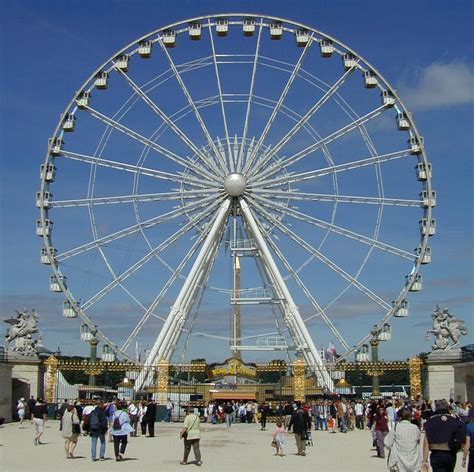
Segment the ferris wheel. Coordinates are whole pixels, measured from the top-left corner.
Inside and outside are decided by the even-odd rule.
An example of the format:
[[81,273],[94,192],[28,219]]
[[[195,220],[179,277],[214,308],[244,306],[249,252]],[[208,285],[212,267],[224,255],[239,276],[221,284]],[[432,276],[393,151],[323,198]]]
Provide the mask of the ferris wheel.
[[[407,293],[422,290],[421,265],[431,262],[429,239],[437,229],[431,213],[437,198],[431,186],[431,167],[411,114],[379,71],[348,46],[311,27],[280,18],[243,14],[220,14],[189,19],[152,31],[115,53],[90,75],[64,110],[49,143],[36,200],[40,213],[36,231],[44,240],[40,261],[51,266],[50,291],[64,293],[63,316],[82,319],[82,332],[93,331],[104,344],[104,358],[116,356],[136,361],[136,346],[148,347],[145,367],[162,360],[183,359],[187,352],[202,358],[217,345],[239,357],[243,351],[282,351],[289,357],[299,352],[322,385],[332,391],[333,384],[324,362],[323,346],[334,342],[341,360],[356,352],[363,353],[374,322],[384,337],[390,337],[390,319],[408,316]],[[136,389],[152,382],[146,369],[137,378]]]

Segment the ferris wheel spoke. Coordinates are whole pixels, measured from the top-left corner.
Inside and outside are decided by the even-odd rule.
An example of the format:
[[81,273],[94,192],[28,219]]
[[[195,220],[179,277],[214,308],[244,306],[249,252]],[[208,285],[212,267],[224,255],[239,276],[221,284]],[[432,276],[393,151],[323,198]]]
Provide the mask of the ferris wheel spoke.
[[162,111],[154,101],[150,99],[148,95],[124,72],[120,68],[119,70],[121,75],[126,81],[132,89],[177,135],[201,160],[206,166],[211,173],[206,176],[213,175],[213,178],[219,177],[213,165],[209,160],[205,153],[201,151],[181,129]]
[[205,180],[179,174],[171,173],[158,170],[120,162],[106,159],[99,157],[77,153],[66,150],[61,150],[61,156],[65,158],[99,166],[106,167],[117,170],[121,170],[139,175],[148,176],[181,184],[182,183],[196,187],[204,188],[212,188],[212,182],[207,183]]
[[[205,231],[202,231],[192,246],[168,279],[157,296],[153,301],[148,308],[146,308],[144,314],[138,323],[123,345],[121,350],[126,350],[132,341],[140,332],[161,301],[175,281],[181,276],[183,269],[196,252],[206,236],[210,228],[208,226]],[[167,318],[159,318],[164,322]]]
[[188,102],[191,107],[198,122],[207,140],[210,147],[213,151],[217,161],[220,165],[224,175],[227,175],[227,169],[225,163],[214,142],[200,114],[198,109],[187,88],[172,58],[162,40],[158,41],[158,42],[162,49],[170,64],[170,66]]
[[299,72],[304,59],[312,43],[312,35],[311,35],[291,73],[289,78],[267,122],[264,129],[261,134],[246,163],[243,172],[247,173],[252,166],[256,157],[257,157],[263,143],[266,138],[275,119],[293,83]]
[[257,200],[267,207],[278,211],[283,214],[304,222],[333,232],[384,251],[409,260],[414,261],[414,256],[409,252],[381,242],[377,240],[327,222],[285,206],[263,197],[255,195],[255,199]]
[[95,240],[60,254],[55,258],[57,262],[61,262],[72,257],[82,254],[93,249],[107,244],[137,232],[143,229],[152,227],[163,222],[179,217],[186,213],[208,207],[208,204],[216,201],[215,196],[210,196],[184,206],[182,205],[176,209],[158,216],[130,226],[124,229]]
[[289,200],[312,201],[318,201],[361,204],[398,206],[403,207],[413,207],[420,208],[423,204],[423,200],[400,199],[381,197],[369,197],[342,195],[321,194],[292,191],[268,189],[253,186],[252,191],[262,197]]
[[336,273],[356,287],[384,309],[388,310],[392,309],[390,305],[355,278],[346,272],[339,266],[291,230],[277,218],[276,218],[254,200],[252,201],[256,209],[260,209],[260,214],[264,215],[266,219],[270,221],[284,234],[304,249],[325,264]]
[[[256,162],[254,167],[249,171],[255,175],[272,159],[272,157],[277,155],[284,146],[298,133],[318,111],[339,89],[344,83],[352,72],[357,68],[354,66],[347,70],[324,94],[286,134],[280,140],[269,152],[261,156]],[[267,124],[269,129],[276,115],[272,113],[271,120]],[[296,77],[302,63],[299,63],[298,68],[293,71]],[[305,50],[308,48],[312,41],[310,40],[306,46]],[[285,97],[288,90],[284,91]],[[262,137],[259,140],[261,146],[261,141]],[[303,59],[303,53],[300,59]]]
[[141,268],[155,256],[165,250],[201,222],[214,211],[214,208],[219,204],[216,202],[212,204],[204,211],[195,216],[185,225],[138,261],[123,272],[105,287],[98,292],[81,306],[84,311],[85,311],[96,303],[108,293]]
[[374,156],[360,160],[313,170],[300,173],[296,173],[285,176],[255,181],[251,187],[255,186],[261,188],[268,188],[294,183],[298,183],[331,174],[353,170],[372,165],[376,165],[385,162],[396,160],[407,157],[412,157],[408,148],[407,149]]
[[340,138],[355,129],[360,127],[367,122],[381,114],[386,109],[386,105],[381,105],[365,115],[357,119],[322,139],[300,151],[292,156],[281,160],[276,164],[270,166],[258,175],[258,178],[267,178],[279,171],[295,164],[305,157],[324,146]]
[[260,22],[255,51],[251,78],[246,111],[242,135],[242,140],[238,156],[238,159],[236,168],[239,173],[243,172],[242,167],[242,162],[244,150],[247,134],[253,94],[257,67],[259,55],[261,40],[261,36],[263,29],[262,18]]
[[[71,207],[92,206],[101,205],[145,202],[156,201],[165,201],[187,199],[195,199],[198,197],[215,195],[211,189],[200,190],[194,189],[196,190],[178,192],[176,191],[163,193],[141,194],[137,194],[108,197],[97,197],[82,199],[60,200],[50,201],[50,208],[62,208]],[[218,189],[216,186],[215,188],[216,192]]]
[[[318,315],[320,315],[330,329],[343,347],[347,350],[349,350],[350,346],[332,322],[326,313],[313,296],[300,277],[298,271],[294,269],[278,246],[268,234],[264,232],[261,223],[257,220],[258,223],[269,245],[283,264],[291,276],[296,282],[302,291],[308,299],[316,311]],[[310,321],[307,318],[305,322]]]
[[214,175],[207,172],[202,166],[181,157],[153,141],[150,140],[137,132],[132,130],[124,125],[111,118],[88,106],[82,108],[89,112],[92,116],[128,136],[153,150],[188,170],[193,170],[198,176],[205,177],[212,181],[217,182],[218,178]]
[[235,172],[235,165],[234,156],[232,152],[225,109],[222,90],[221,83],[217,61],[215,46],[213,36],[210,18],[208,21],[208,28],[210,43],[211,45],[214,68],[220,103],[223,124],[224,128],[224,132],[227,148],[227,152],[230,172]]

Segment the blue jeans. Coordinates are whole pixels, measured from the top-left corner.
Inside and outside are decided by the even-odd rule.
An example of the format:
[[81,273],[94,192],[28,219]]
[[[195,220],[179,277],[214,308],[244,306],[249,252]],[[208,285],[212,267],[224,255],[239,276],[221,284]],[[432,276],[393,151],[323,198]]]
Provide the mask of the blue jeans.
[[323,430],[327,431],[327,419],[325,418],[317,417],[316,419],[315,430]]
[[225,415],[226,419],[226,423],[228,427],[232,427],[231,426],[234,421],[234,416],[235,415],[226,413]]
[[91,456],[94,461],[96,458],[96,456],[97,440],[100,439],[100,447],[99,456],[100,458],[104,458],[106,446],[105,438],[105,434],[99,434],[99,436],[91,436]]
[[172,418],[172,409],[168,409],[166,410],[166,414],[165,421],[167,422],[171,422]]

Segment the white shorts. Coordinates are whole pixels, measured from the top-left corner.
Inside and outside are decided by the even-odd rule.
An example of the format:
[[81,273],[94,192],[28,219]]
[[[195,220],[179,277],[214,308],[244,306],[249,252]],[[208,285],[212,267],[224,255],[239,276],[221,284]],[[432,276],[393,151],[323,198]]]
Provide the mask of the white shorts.
[[35,432],[40,433],[44,432],[44,419],[37,418],[33,418],[33,425]]

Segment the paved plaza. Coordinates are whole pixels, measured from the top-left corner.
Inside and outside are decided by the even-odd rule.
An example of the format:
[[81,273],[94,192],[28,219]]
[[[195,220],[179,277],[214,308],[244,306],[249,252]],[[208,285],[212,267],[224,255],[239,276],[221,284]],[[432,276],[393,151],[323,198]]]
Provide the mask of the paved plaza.
[[[290,433],[287,439],[286,457],[277,457],[273,455],[275,451],[270,445],[274,425],[269,423],[267,431],[260,431],[257,424],[237,424],[228,429],[223,425],[202,425],[201,450],[204,470],[219,472],[237,471],[241,472],[264,471],[359,472],[386,471],[386,461],[376,457],[375,451],[371,447],[370,431],[356,431],[345,434],[332,434],[325,432],[313,432],[314,447],[308,446],[306,457],[297,456],[293,437]],[[107,442],[106,461],[92,463],[90,457],[90,438],[81,435],[75,454],[78,458],[66,460],[58,421],[48,421],[46,430],[42,438],[45,444],[34,447],[33,442],[33,429],[30,425],[20,430],[17,423],[8,424],[0,429],[0,468],[3,472],[20,471],[48,472],[77,471],[115,471],[119,470],[130,471],[152,470],[157,471],[185,471],[198,470],[191,450],[189,464],[185,466],[179,464],[183,447],[178,437],[181,424],[156,423],[155,438],[130,438],[123,462],[116,462],[113,458],[113,444]],[[464,470],[460,467],[460,455],[458,455],[458,464],[456,471]]]

